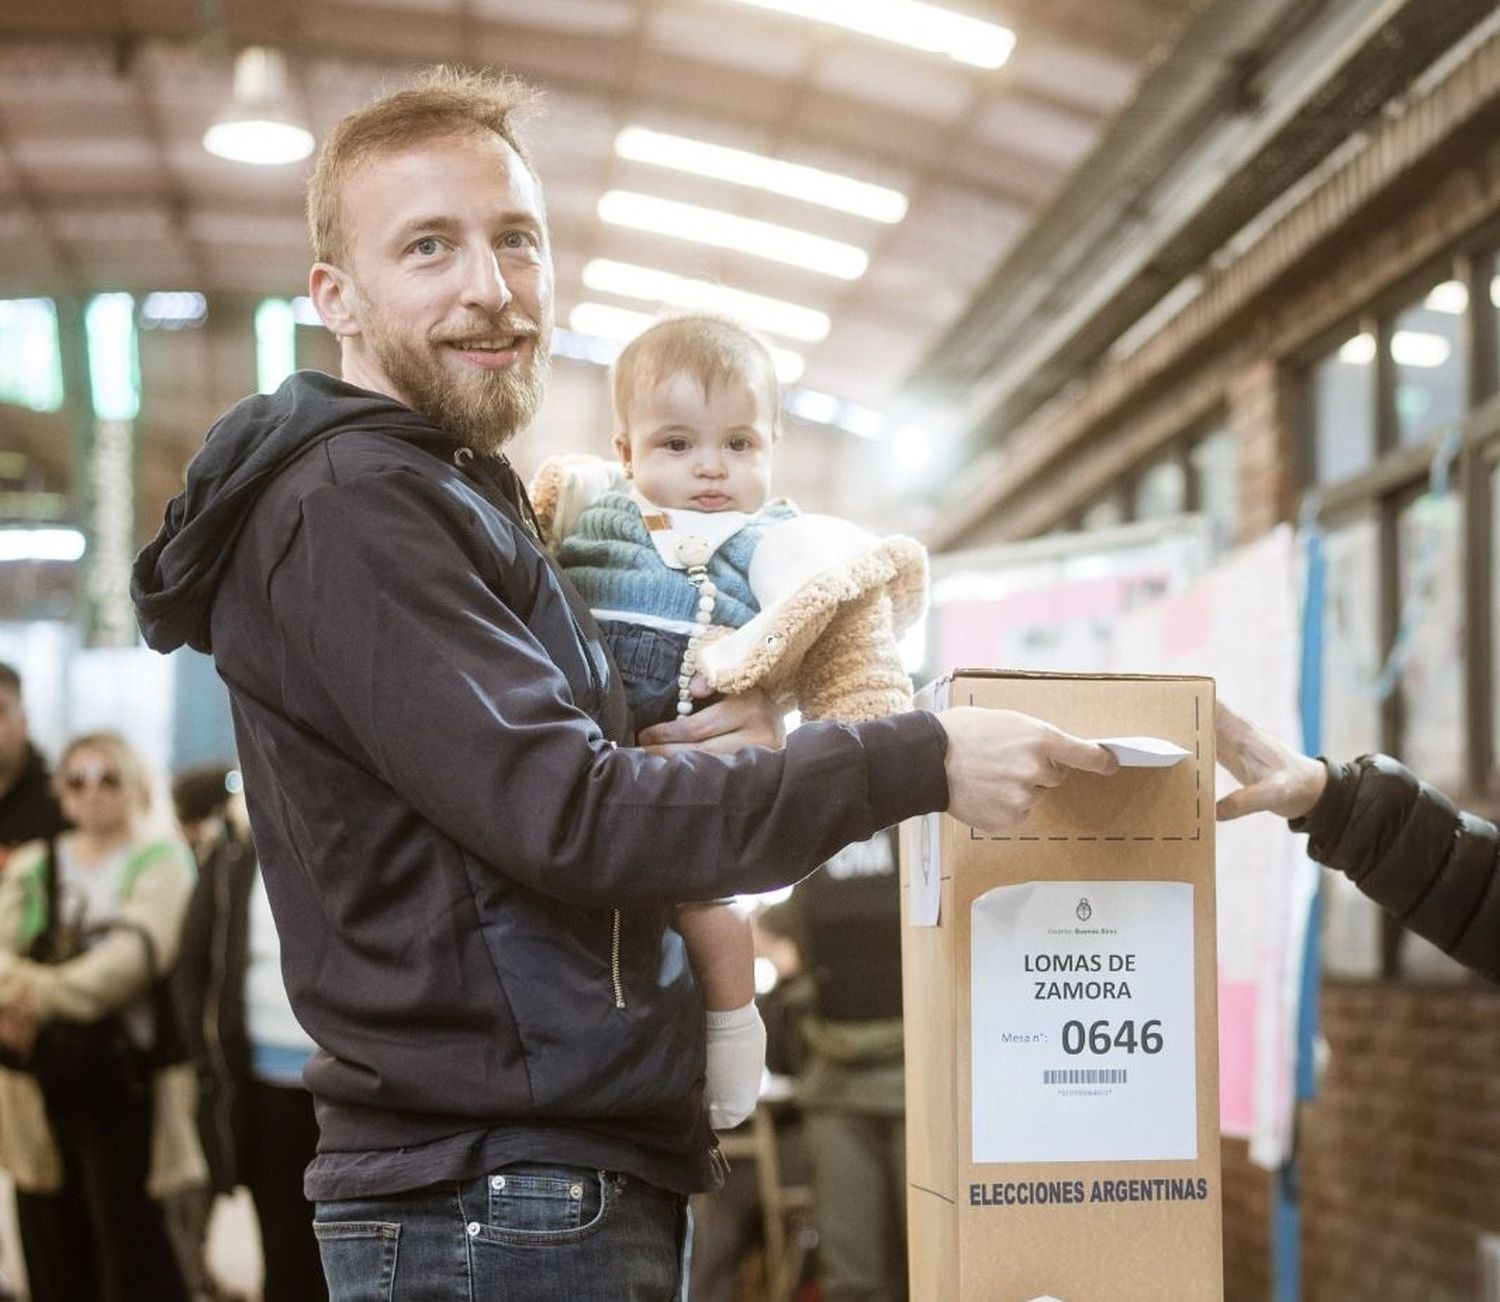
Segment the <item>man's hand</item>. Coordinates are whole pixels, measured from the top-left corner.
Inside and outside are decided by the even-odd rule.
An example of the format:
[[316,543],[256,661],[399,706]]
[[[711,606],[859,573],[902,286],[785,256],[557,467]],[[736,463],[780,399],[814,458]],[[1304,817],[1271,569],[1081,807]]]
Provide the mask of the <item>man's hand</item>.
[[[637,739],[640,745],[655,755],[668,755],[691,750],[728,755],[750,746],[781,747],[785,740],[782,718],[767,695],[757,688],[723,698],[689,715],[644,730]],[[711,691],[699,676],[694,678],[694,696],[703,696]]]
[[948,814],[979,831],[993,834],[1009,831],[1022,821],[1044,792],[1061,784],[1073,769],[1105,775],[1114,773],[1119,766],[1116,757],[1104,748],[1019,712],[972,707],[953,707],[937,716],[949,736],[945,766],[950,794]]
[[1216,816],[1221,822],[1256,812],[1270,812],[1291,820],[1309,813],[1326,788],[1328,773],[1324,764],[1271,737],[1219,701],[1216,708],[1217,759],[1243,785],[1217,802]]

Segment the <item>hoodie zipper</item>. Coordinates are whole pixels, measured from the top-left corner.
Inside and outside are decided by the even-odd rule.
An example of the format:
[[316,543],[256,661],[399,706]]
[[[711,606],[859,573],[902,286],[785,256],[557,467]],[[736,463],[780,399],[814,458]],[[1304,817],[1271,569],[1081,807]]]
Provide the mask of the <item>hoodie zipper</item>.
[[721,1147],[716,1141],[709,1151],[709,1156],[711,1171],[715,1179],[715,1189],[720,1188],[728,1178],[731,1168],[728,1158],[723,1152]]
[[622,915],[618,908],[612,911],[611,952],[611,974],[615,1006],[618,1010],[626,1007],[620,963],[622,930]]
[[[476,469],[474,451],[466,446],[455,449],[451,460],[465,475],[483,474],[522,519],[523,526],[533,535],[547,564],[557,574],[556,564],[542,541],[539,526],[529,501],[522,492],[523,507],[509,501],[494,475]],[[600,675],[592,655],[588,653],[588,641],[578,617],[564,594],[564,606],[576,640],[584,652],[585,671],[596,700],[602,703],[607,697],[607,683]],[[622,920],[621,911],[615,908],[612,912],[610,954],[611,979],[614,1007],[624,1009],[626,1005],[621,966]],[[513,476],[514,469],[502,454],[500,461]]]

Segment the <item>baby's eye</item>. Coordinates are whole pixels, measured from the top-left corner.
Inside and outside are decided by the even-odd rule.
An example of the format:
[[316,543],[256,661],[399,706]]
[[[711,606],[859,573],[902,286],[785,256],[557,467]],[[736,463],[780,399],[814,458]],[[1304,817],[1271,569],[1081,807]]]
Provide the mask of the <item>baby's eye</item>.
[[664,445],[669,451],[679,453],[689,451],[690,445],[688,439],[678,437],[667,440]]
[[747,452],[753,450],[756,445],[754,440],[747,436],[737,436],[731,438],[728,445],[731,451],[740,452]]

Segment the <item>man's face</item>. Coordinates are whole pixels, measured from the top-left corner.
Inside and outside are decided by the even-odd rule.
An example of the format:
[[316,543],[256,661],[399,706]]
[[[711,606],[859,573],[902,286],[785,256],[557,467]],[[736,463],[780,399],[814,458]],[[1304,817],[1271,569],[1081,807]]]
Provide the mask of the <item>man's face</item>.
[[25,762],[28,741],[27,720],[18,695],[7,687],[0,687],[0,782],[5,782],[19,774]]
[[460,441],[480,450],[495,451],[530,422],[543,397],[553,317],[553,277],[540,186],[515,151],[499,137],[487,132],[444,136],[367,161],[348,179],[343,192],[349,305],[357,328],[345,337],[345,379],[396,398]]
[[649,502],[667,509],[755,512],[765,503],[770,486],[774,416],[766,386],[736,379],[714,384],[707,392],[698,378],[680,373],[665,378],[629,402],[628,428],[615,437],[616,451],[628,469],[637,491]]

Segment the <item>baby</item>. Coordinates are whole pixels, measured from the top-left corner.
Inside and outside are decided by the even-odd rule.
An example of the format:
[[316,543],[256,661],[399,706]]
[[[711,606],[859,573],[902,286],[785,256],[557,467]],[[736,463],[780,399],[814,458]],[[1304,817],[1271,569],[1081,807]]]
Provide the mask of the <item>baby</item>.
[[[806,515],[786,500],[771,498],[772,452],[781,432],[781,395],[770,349],[751,331],[725,318],[698,314],[665,318],[624,348],[612,373],[618,465],[591,458],[557,458],[543,465],[532,490],[538,516],[560,565],[593,609],[621,674],[637,729],[692,711],[704,688],[728,693],[758,686],[785,708],[850,722],[894,713],[910,706],[910,688],[896,648],[896,635],[919,615],[925,596],[925,554],[909,538],[880,540],[833,517]],[[754,1004],[753,955],[748,924],[723,901],[682,907],[677,921],[708,1012],[708,1112],[716,1129],[736,1124],[754,1108],[763,1063],[764,1031]]]

